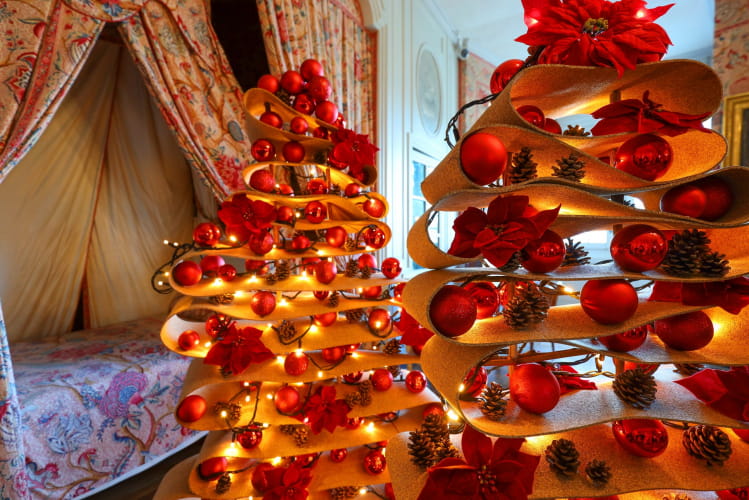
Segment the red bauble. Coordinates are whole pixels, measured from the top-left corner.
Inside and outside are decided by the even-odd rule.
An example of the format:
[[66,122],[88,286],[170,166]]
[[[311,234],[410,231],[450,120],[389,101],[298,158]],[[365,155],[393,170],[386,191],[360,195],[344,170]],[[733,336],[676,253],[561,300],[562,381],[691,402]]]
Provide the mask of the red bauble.
[[732,429],[733,433],[737,435],[742,441],[749,443],[749,429],[741,429],[736,428]]
[[181,350],[190,350],[199,344],[200,337],[197,331],[191,330],[186,330],[179,335],[177,343]]
[[299,94],[303,90],[304,86],[304,80],[299,72],[292,70],[288,70],[282,74],[280,81],[280,87],[288,93],[292,95]]
[[643,370],[647,374],[654,374],[660,366],[659,364],[653,364],[637,363],[629,361],[625,361],[624,366],[624,371],[631,370],[639,369]]
[[276,299],[274,293],[267,291],[258,291],[251,297],[251,308],[254,313],[262,317],[267,315],[273,312],[276,306]]
[[237,435],[237,440],[241,446],[245,449],[252,449],[257,447],[262,441],[263,433],[260,428],[254,428],[250,429],[246,429],[241,432]]
[[333,247],[338,248],[342,247],[345,243],[348,236],[347,231],[343,227],[339,226],[333,226],[335,227],[328,228],[325,233],[325,238],[328,244]]
[[372,299],[372,300],[376,299],[381,296],[382,291],[382,287],[375,285],[376,286],[363,287],[361,293],[361,297],[368,299]]
[[336,363],[343,359],[346,354],[346,350],[345,346],[336,346],[322,349],[321,353],[322,359],[329,363]]
[[623,332],[608,336],[598,338],[599,342],[604,345],[607,349],[618,352],[628,352],[638,348],[647,340],[648,333],[652,331],[652,326],[649,324],[637,327]]
[[442,403],[431,403],[425,406],[421,416],[425,420],[429,415],[443,416],[445,415],[445,411]]
[[306,59],[301,63],[299,71],[304,80],[309,81],[315,76],[321,76],[324,74],[324,70],[322,64],[318,61],[314,59]]
[[228,465],[228,461],[226,457],[214,457],[205,460],[198,465],[197,472],[201,479],[208,481],[212,481],[217,479],[226,472]]
[[491,76],[490,85],[490,91],[494,94],[501,92],[518,71],[523,67],[524,61],[519,59],[511,59],[505,61],[498,65]]
[[668,348],[684,351],[690,351],[699,349],[709,344],[713,337],[714,333],[714,329],[713,324],[709,316],[704,311],[696,311],[688,313],[674,316],[654,321],[654,332]]
[[347,458],[348,452],[346,448],[339,449],[334,449],[330,451],[329,456],[330,460],[336,463],[340,463]]
[[316,195],[320,195],[327,194],[329,189],[327,183],[322,179],[316,178],[310,180],[307,184],[307,190],[309,194]]
[[293,188],[289,185],[284,183],[282,183],[278,185],[278,192],[283,195],[292,196],[294,196],[294,192]]
[[251,154],[254,159],[259,162],[264,162],[273,160],[275,156],[275,147],[269,140],[265,139],[258,139],[252,143],[251,148]]
[[277,220],[280,222],[290,222],[294,219],[295,215],[293,208],[285,205],[278,208],[277,213]]
[[546,230],[539,239],[532,241],[522,249],[520,260],[522,265],[529,271],[535,273],[547,273],[554,270],[560,266],[564,259],[566,251],[563,239],[555,232],[550,230]]
[[361,187],[359,184],[353,183],[348,183],[344,189],[344,193],[346,197],[353,197],[359,195],[361,191]]
[[218,275],[222,280],[227,281],[231,281],[236,278],[237,272],[235,266],[231,264],[225,264],[220,266],[218,270]]
[[267,263],[265,260],[245,259],[245,270],[251,273],[261,275],[267,273]]
[[363,372],[362,371],[359,371],[351,373],[344,375],[343,376],[343,381],[349,384],[354,384],[360,381],[363,376]]
[[673,158],[673,152],[669,143],[659,136],[652,134],[642,134],[625,141],[616,151],[613,158],[613,164],[616,168],[636,177],[649,181],[655,180],[663,176],[671,165]]
[[309,365],[309,359],[305,353],[301,352],[294,352],[286,355],[284,362],[284,369],[287,374],[294,376],[299,376],[306,372]]
[[637,456],[648,458],[652,458],[660,455],[666,450],[668,443],[668,433],[664,425],[659,420],[645,419],[627,419],[614,421],[612,425],[612,431],[617,443],[630,453]]
[[302,93],[296,96],[295,96],[292,107],[297,111],[304,114],[311,115],[314,111],[316,106],[316,102],[307,93]]
[[[321,262],[321,259],[317,257],[307,257],[302,259],[302,264],[304,272],[308,274],[314,274],[316,265]],[[314,292],[315,293],[322,293],[322,291]]]
[[507,163],[507,152],[503,143],[497,136],[489,133],[478,132],[470,135],[460,144],[460,158],[461,168],[469,180],[479,185],[486,185],[492,183],[502,175]]
[[[323,127],[317,127],[312,131],[312,135],[316,138],[324,139],[328,139],[330,133],[327,128]],[[336,168],[343,168],[341,167],[333,166]]]
[[328,213],[326,206],[322,203],[318,201],[311,201],[305,206],[304,213],[306,219],[311,223],[316,224],[322,222],[327,217]]
[[345,424],[345,427],[350,430],[354,430],[361,426],[361,425],[364,421],[363,417],[350,417],[352,418],[348,418]]
[[[325,290],[315,290],[314,292],[313,290],[313,294],[316,299],[320,301],[324,301],[329,295],[331,291]],[[314,273],[314,268],[313,271]]]
[[312,243],[308,237],[302,234],[298,234],[293,237],[291,244],[291,248],[296,251],[302,251],[307,249],[311,247]]
[[335,311],[325,313],[317,314],[313,316],[313,320],[314,324],[320,327],[325,327],[329,326],[333,324],[337,321],[338,315],[339,314]]
[[396,301],[401,302],[402,300],[402,294],[404,289],[406,285],[406,283],[398,283],[392,290],[393,297]]
[[193,240],[196,245],[203,247],[213,247],[219,242],[221,235],[221,229],[216,224],[205,222],[206,223],[201,223],[196,226],[193,232]]
[[292,386],[287,385],[280,388],[274,395],[274,403],[276,408],[280,413],[287,414],[294,413],[299,407],[302,401],[301,396],[296,388]]
[[381,271],[385,277],[392,279],[397,277],[402,271],[400,263],[398,259],[391,257],[385,259],[382,263],[381,267]]
[[368,473],[372,475],[376,475],[380,474],[385,471],[386,467],[386,459],[384,454],[379,450],[372,450],[364,457],[363,464],[364,468]]
[[219,268],[226,264],[222,256],[216,255],[208,255],[201,258],[200,265],[202,271],[206,276],[213,277],[217,276]]
[[299,455],[292,457],[292,462],[303,468],[307,468],[313,465],[317,461],[319,457],[319,453],[307,453],[309,454]]
[[477,306],[469,291],[464,288],[453,285],[446,285],[435,294],[429,306],[429,317],[437,332],[449,337],[457,337],[469,331],[477,318]]
[[302,117],[298,116],[291,119],[289,126],[290,131],[296,134],[306,134],[309,128],[309,123]]
[[384,232],[380,228],[368,226],[361,232],[361,236],[365,244],[371,248],[378,249],[384,246],[386,242],[387,238]]
[[363,253],[365,254],[360,255],[357,260],[357,264],[360,269],[363,269],[367,267],[371,269],[375,269],[377,267],[377,263],[376,259],[372,254],[368,253]]
[[202,279],[202,271],[201,267],[198,263],[191,261],[182,261],[172,268],[172,277],[177,284],[181,286],[191,286],[196,284]]
[[606,325],[620,323],[632,317],[638,308],[638,295],[630,283],[622,279],[589,280],[583,287],[580,294],[580,303],[585,313],[595,321]]
[[271,93],[275,93],[279,90],[280,86],[280,81],[276,76],[269,74],[264,74],[259,78],[257,83],[257,87],[265,90]]
[[475,302],[477,307],[477,319],[483,319],[493,316],[499,305],[499,293],[497,288],[490,282],[477,282],[469,282],[464,288],[468,291]]
[[179,420],[185,422],[196,422],[205,415],[207,408],[207,402],[201,395],[190,395],[183,399],[179,404],[176,410],[176,415]]
[[488,379],[488,374],[486,370],[483,366],[478,367],[478,369],[475,367],[471,369],[462,381],[464,388],[463,392],[475,398],[479,396],[484,388]]
[[304,146],[300,143],[296,141],[289,141],[284,144],[282,150],[282,154],[285,160],[289,162],[295,163],[299,163],[304,159],[305,155],[305,150]]
[[530,105],[523,105],[516,109],[517,112],[524,120],[533,125],[540,128],[543,128],[546,119],[544,114],[542,110],[536,106]]
[[338,110],[337,106],[332,102],[326,100],[318,103],[315,109],[315,114],[319,119],[331,124],[335,122],[335,121],[338,116]]
[[698,218],[705,210],[707,202],[707,194],[693,183],[690,183],[669,189],[662,197],[660,201],[660,211],[673,213],[695,218]]
[[410,392],[415,393],[420,393],[426,388],[427,382],[426,376],[422,372],[417,370],[413,370],[408,373],[405,379],[405,383],[406,387]]
[[700,214],[699,218],[704,220],[713,221],[723,216],[731,207],[733,203],[733,195],[732,190],[728,183],[719,177],[711,176],[694,182],[694,184],[705,192],[707,199],[705,210]]
[[259,118],[260,121],[275,128],[281,128],[283,124],[283,120],[279,114],[275,112],[268,110],[261,114]]
[[380,308],[376,308],[371,310],[368,316],[368,326],[373,333],[380,334],[389,331],[392,323],[392,319],[388,310]]
[[542,128],[546,131],[552,133],[557,134],[561,134],[562,130],[560,124],[556,120],[549,118],[545,118]]
[[393,382],[393,374],[387,369],[381,368],[375,370],[370,377],[372,384],[373,389],[377,391],[386,391],[392,386]]
[[212,338],[216,338],[222,336],[227,327],[231,324],[232,321],[230,317],[221,313],[216,313],[208,318],[205,323],[205,330],[207,335]]
[[250,186],[255,189],[262,192],[268,193],[272,192],[275,188],[276,183],[273,175],[270,171],[263,169],[257,170],[252,173],[250,179]]
[[252,234],[248,242],[250,248],[256,255],[264,255],[272,250],[275,242],[273,237],[270,232],[264,231],[264,232]]
[[323,260],[315,265],[314,271],[315,277],[317,281],[323,284],[328,284],[332,282],[335,278],[337,274],[337,267],[335,261],[329,260]]
[[370,216],[374,218],[378,218],[382,217],[385,212],[386,208],[385,204],[380,200],[376,198],[369,198],[363,203],[362,207],[365,212]]
[[668,250],[668,241],[661,231],[647,224],[634,224],[625,227],[615,233],[610,245],[610,250],[613,260],[622,270],[634,272],[642,272],[654,269],[660,265]]
[[[332,94],[332,87],[328,79],[321,75],[317,75],[308,80],[307,91],[313,98],[319,102],[326,101],[329,99]],[[335,121],[335,117],[332,121],[326,120],[332,123]],[[336,119],[337,117],[337,110],[336,112]]]
[[557,405],[560,397],[560,386],[556,377],[542,365],[534,363],[516,365],[510,374],[510,397],[521,408],[532,413],[541,414],[551,410]]

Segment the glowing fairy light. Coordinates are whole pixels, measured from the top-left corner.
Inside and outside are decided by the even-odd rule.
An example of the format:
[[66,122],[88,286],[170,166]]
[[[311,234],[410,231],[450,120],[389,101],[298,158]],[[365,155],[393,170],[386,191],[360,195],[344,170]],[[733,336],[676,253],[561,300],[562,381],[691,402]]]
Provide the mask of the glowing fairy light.
[[245,398],[245,402],[249,403],[251,401],[251,397],[250,395],[246,395]]
[[284,357],[279,355],[278,357],[277,355],[276,361],[281,364],[283,364],[285,360],[285,358]]
[[271,464],[275,466],[276,466],[281,463],[282,459],[282,457],[273,457],[275,458],[271,459]]
[[229,415],[228,414],[224,409],[220,414],[221,418],[225,418]]
[[318,371],[317,375],[319,379],[320,378],[323,378],[324,374],[322,371]]
[[165,239],[164,241],[163,239],[163,244],[168,245],[169,245],[169,241]]
[[375,428],[374,422],[369,422],[365,428],[368,432],[372,432],[376,429]]
[[465,389],[465,388],[464,384],[461,383],[458,388],[459,392],[463,392]]
[[460,418],[456,412],[452,409],[449,409],[447,412],[447,418],[453,421],[458,421],[461,419]]
[[230,235],[228,238],[232,243],[236,243],[237,241],[237,237],[234,235]]
[[212,344],[210,341],[208,341],[204,344],[205,346],[205,348],[210,348]]
[[288,301],[284,298],[279,301],[279,306],[286,306],[288,305]]
[[368,489],[363,487],[359,489],[358,493],[361,495],[363,495],[367,493]]

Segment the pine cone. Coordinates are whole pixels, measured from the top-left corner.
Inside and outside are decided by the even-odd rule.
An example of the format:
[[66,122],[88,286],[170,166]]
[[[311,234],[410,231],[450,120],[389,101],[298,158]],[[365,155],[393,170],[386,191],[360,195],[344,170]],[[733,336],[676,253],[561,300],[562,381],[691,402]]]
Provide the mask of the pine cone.
[[409,436],[408,449],[413,463],[423,468],[427,468],[434,464],[434,443],[428,434],[422,430],[410,431]]
[[611,476],[610,468],[605,461],[594,459],[586,465],[585,470],[586,475],[595,486],[603,486],[610,480]]
[[392,355],[399,354],[401,345],[398,339],[396,338],[389,340],[383,349],[384,354]]
[[360,271],[358,264],[355,260],[349,260],[346,264],[344,275],[347,277],[356,277]]
[[579,136],[581,137],[590,136],[590,132],[586,131],[585,128],[578,125],[568,125],[566,129],[562,133],[563,135],[572,136]]
[[334,291],[328,298],[327,301],[327,305],[334,308],[338,306],[340,302],[340,295],[338,291]]
[[572,238],[567,238],[565,248],[565,256],[563,261],[561,267],[567,266],[586,265],[590,263],[590,259],[589,254],[579,242],[575,242]]
[[370,279],[371,276],[373,271],[369,266],[364,266],[366,267],[361,268],[359,274],[362,279]]
[[437,442],[445,440],[449,440],[449,433],[446,416],[442,415],[437,415],[431,414],[426,417],[422,424],[422,429],[433,442]]
[[232,481],[229,473],[223,473],[219,478],[217,482],[215,490],[217,494],[225,494],[230,490]]
[[297,425],[293,424],[283,424],[279,426],[279,429],[281,433],[288,435],[293,435],[296,429]]
[[489,419],[493,421],[499,421],[505,414],[507,402],[506,398],[508,391],[503,389],[501,385],[491,381],[483,390],[478,399],[479,403],[479,408],[484,415]]
[[707,425],[694,425],[685,430],[682,437],[682,444],[690,455],[699,459],[705,460],[708,466],[715,464],[722,465],[730,456],[732,452],[730,440],[726,433],[719,428]]
[[320,165],[323,165],[327,164],[328,155],[326,151],[318,151],[313,154],[313,162]]
[[228,305],[232,303],[234,299],[234,293],[225,293],[223,294],[209,297],[208,301],[213,304],[218,305]]
[[579,457],[579,453],[572,441],[565,439],[555,439],[545,450],[545,457],[551,469],[560,474],[567,476],[572,476],[576,474],[580,464]]
[[700,274],[709,277],[720,277],[724,276],[729,272],[730,268],[728,261],[725,257],[725,254],[721,254],[717,252],[707,252],[702,258],[700,262]]
[[358,249],[358,245],[356,239],[350,236],[348,236],[343,246],[343,249],[348,252],[354,251],[354,250]]
[[365,315],[365,311],[362,309],[353,309],[351,310],[345,311],[345,315],[348,322],[353,323],[360,322]]
[[350,392],[345,395],[344,399],[347,404],[352,408],[360,404],[361,404],[362,397],[361,393],[357,392]]
[[329,193],[333,195],[340,195],[341,191],[341,186],[338,184],[332,184],[329,188]]
[[515,252],[512,256],[506,263],[498,269],[505,272],[512,272],[518,269],[521,265],[521,260],[520,252]]
[[360,405],[364,407],[366,407],[372,404],[373,398],[372,394],[371,392],[368,392],[364,393],[359,393],[361,394]]
[[690,376],[696,373],[704,368],[704,365],[700,364],[692,363],[685,363],[681,364],[674,364],[676,372],[686,376]]
[[549,303],[540,291],[535,287],[530,287],[521,291],[514,297],[510,301],[503,310],[502,314],[507,325],[514,329],[522,329],[540,322],[545,319],[550,306]]
[[294,439],[295,443],[298,447],[304,447],[307,443],[309,438],[310,432],[309,428],[305,425],[296,425],[294,431],[292,435]]
[[443,439],[433,444],[433,449],[434,463],[439,463],[442,459],[450,457],[459,457],[460,454],[456,447],[452,443],[449,439]]
[[388,365],[387,368],[393,376],[393,377],[397,377],[401,375],[402,369],[400,365]]
[[514,153],[512,156],[510,175],[510,184],[516,184],[537,178],[537,163],[531,159],[533,156],[529,147],[522,147],[520,152]]
[[237,422],[241,417],[241,409],[240,405],[232,403],[221,402],[217,402],[214,407],[214,414],[218,415],[230,422]]
[[358,389],[360,393],[365,394],[370,393],[373,387],[372,384],[371,380],[367,379],[365,380],[364,380],[358,384]]
[[332,499],[337,500],[343,500],[353,498],[359,495],[359,487],[353,486],[345,486],[329,489],[328,491]]
[[580,182],[585,175],[585,164],[579,158],[577,154],[573,153],[568,157],[556,161],[557,165],[552,167],[552,175],[557,177],[575,182]]
[[709,253],[709,246],[710,241],[705,232],[700,230],[695,229],[693,230],[685,230],[674,235],[668,244],[668,250],[660,266],[663,271],[674,276],[694,276],[699,274],[701,270],[701,262],[705,256]]
[[290,267],[288,261],[280,260],[275,263],[275,272],[277,281],[282,281],[288,279],[290,275]]
[[640,409],[646,409],[655,401],[657,388],[654,376],[639,368],[631,370],[627,370],[617,375],[612,385],[615,393],[618,397],[631,406]]
[[297,333],[296,328],[294,324],[288,320],[283,320],[277,329],[278,334],[280,340],[288,342],[295,337]]

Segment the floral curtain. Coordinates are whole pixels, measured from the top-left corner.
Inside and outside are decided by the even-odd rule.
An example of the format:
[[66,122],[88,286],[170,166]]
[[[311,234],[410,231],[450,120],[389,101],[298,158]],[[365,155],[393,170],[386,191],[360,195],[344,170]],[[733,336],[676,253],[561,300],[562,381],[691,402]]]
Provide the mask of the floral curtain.
[[358,0],[256,0],[271,74],[278,75],[289,69],[298,69],[301,62],[310,57],[321,61],[334,90],[333,99],[346,119],[348,128],[370,136],[370,141],[374,142],[376,104],[376,35],[367,31],[363,25],[361,9]]
[[[459,105],[461,106],[474,100],[482,98],[490,94],[490,80],[495,66],[475,54],[471,53],[467,59],[459,62]],[[460,117],[459,128],[461,134],[465,133],[475,122],[482,113],[489,107],[491,103],[473,106],[467,109],[465,113]]]

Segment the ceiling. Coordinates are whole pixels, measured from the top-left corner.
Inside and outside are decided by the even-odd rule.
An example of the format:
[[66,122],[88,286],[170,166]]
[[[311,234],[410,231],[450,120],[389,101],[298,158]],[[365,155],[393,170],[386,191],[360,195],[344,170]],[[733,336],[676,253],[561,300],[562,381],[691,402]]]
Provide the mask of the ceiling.
[[[525,59],[527,46],[513,40],[526,32],[521,0],[425,0],[427,4],[432,6],[439,19],[459,40],[466,39],[468,50],[495,65],[509,58]],[[670,3],[675,5],[656,22],[666,30],[674,45],[669,49],[666,58],[687,58],[709,63],[711,58],[714,33],[714,0],[650,0],[646,6],[650,8]]]

